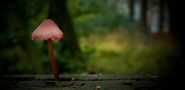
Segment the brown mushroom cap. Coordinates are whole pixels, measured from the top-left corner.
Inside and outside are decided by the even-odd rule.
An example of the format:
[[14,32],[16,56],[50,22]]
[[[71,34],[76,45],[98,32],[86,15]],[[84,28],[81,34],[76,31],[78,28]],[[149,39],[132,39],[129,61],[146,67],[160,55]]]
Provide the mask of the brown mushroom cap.
[[53,40],[62,40],[64,38],[64,34],[63,33],[55,23],[54,21],[50,19],[47,19],[45,20],[33,31],[32,36],[32,40],[48,40],[50,38]]

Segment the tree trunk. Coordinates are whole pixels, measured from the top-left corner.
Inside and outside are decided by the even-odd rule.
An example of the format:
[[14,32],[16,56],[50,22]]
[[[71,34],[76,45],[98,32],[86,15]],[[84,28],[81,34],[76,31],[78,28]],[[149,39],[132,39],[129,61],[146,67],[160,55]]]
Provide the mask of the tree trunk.
[[50,11],[50,18],[55,19],[55,21],[56,21],[62,25],[59,25],[59,26],[62,30],[64,33],[66,46],[70,53],[70,56],[75,57],[80,55],[81,51],[79,47],[78,40],[76,34],[74,30],[73,25],[71,18],[67,9],[67,1],[65,0],[50,0],[51,4]]
[[164,0],[160,0],[159,7],[159,31],[162,32],[163,30],[164,16],[164,15],[165,1]]
[[144,29],[144,32],[146,32],[146,28],[147,24],[146,22],[147,18],[147,0],[141,0],[141,22]]
[[130,15],[129,13],[130,16],[129,17],[131,21],[133,21],[134,13],[134,1],[136,0],[130,0],[129,5],[130,3],[129,7],[130,5]]

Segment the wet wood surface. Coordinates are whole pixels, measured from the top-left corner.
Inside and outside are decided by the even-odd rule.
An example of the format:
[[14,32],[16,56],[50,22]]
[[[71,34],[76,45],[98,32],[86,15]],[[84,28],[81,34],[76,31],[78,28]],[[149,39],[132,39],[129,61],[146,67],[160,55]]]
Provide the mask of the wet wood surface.
[[162,90],[159,84],[160,84],[160,77],[156,75],[140,74],[135,74],[107,75],[96,74],[90,75],[77,75],[68,74],[64,75],[60,75],[60,79],[58,81],[54,80],[53,76],[51,75],[1,75],[0,78],[0,87],[2,88],[1,90],[46,90]]

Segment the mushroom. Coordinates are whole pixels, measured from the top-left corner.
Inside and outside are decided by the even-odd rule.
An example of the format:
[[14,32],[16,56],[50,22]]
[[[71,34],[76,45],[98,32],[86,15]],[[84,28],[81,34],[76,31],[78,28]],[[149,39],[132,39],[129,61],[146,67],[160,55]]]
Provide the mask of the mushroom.
[[55,80],[59,80],[59,74],[58,76],[57,66],[54,56],[54,52],[52,46],[52,40],[62,40],[64,39],[64,35],[63,33],[55,23],[54,21],[50,19],[47,19],[45,20],[33,31],[32,36],[32,40],[47,40],[48,42],[48,50],[50,58],[50,62],[52,66],[52,68],[54,75]]

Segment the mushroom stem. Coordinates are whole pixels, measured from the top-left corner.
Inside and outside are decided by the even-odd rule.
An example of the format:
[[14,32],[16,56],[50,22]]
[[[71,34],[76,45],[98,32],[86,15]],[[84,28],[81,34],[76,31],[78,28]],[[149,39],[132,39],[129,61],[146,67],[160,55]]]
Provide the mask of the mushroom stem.
[[52,68],[54,75],[55,80],[59,80],[59,74],[58,76],[57,66],[54,56],[54,51],[52,47],[52,39],[50,37],[48,40],[48,47],[50,59],[50,62],[52,66]]

